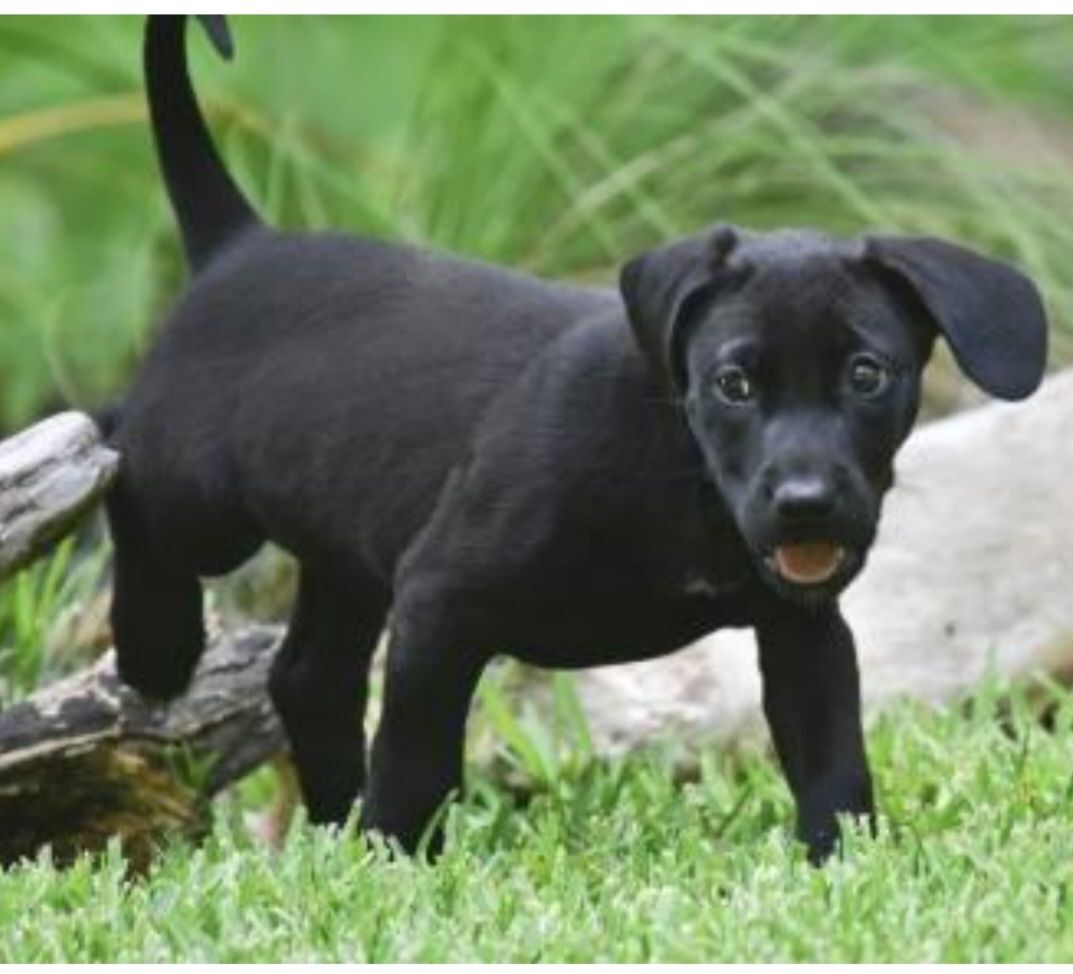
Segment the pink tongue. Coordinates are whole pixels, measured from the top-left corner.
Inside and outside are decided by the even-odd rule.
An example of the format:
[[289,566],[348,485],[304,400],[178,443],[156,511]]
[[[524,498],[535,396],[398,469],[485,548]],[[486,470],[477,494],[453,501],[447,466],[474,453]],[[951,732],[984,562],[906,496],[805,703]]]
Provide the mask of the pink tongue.
[[775,560],[778,573],[785,579],[796,584],[817,584],[827,581],[837,572],[844,556],[844,549],[839,545],[823,542],[809,542],[800,544],[780,546],[775,552]]

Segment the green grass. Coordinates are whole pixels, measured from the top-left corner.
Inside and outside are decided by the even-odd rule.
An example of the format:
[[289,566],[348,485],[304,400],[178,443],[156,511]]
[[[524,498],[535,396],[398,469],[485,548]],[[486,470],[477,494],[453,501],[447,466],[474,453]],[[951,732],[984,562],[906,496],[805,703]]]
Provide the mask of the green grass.
[[1067,853],[1073,828],[1073,701],[1059,690],[1053,732],[1044,731],[1016,694],[1011,714],[993,687],[964,710],[936,713],[906,704],[882,719],[869,736],[883,814],[878,838],[851,831],[844,856],[821,871],[808,866],[789,832],[790,806],[782,780],[766,757],[708,757],[696,782],[678,784],[658,750],[622,763],[586,763],[547,782],[523,809],[485,778],[479,778],[466,805],[450,814],[447,852],[432,867],[299,824],[280,855],[263,851],[224,820],[203,847],[170,847],[147,878],[129,881],[117,852],[57,873],[46,860],[14,870],[0,881],[0,961],[214,961],[323,960],[356,961],[700,961],[1004,961],[1073,961],[1073,862]]
[[74,557],[74,542],[68,539],[57,546],[52,555],[23,571],[0,588],[0,709],[28,694],[37,687],[74,669],[84,662],[77,646],[65,645],[59,652],[56,644],[69,635],[68,620],[77,613],[94,588],[100,586],[106,551],[102,546],[93,553]]

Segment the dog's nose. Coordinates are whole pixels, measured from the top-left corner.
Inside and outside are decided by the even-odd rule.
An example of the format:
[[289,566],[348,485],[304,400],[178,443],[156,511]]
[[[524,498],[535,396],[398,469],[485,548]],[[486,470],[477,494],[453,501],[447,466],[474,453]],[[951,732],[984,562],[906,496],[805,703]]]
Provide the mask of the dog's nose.
[[835,492],[834,485],[826,479],[818,476],[801,476],[783,481],[775,489],[772,496],[774,509],[779,516],[788,519],[806,519],[823,517],[831,514],[835,504]]

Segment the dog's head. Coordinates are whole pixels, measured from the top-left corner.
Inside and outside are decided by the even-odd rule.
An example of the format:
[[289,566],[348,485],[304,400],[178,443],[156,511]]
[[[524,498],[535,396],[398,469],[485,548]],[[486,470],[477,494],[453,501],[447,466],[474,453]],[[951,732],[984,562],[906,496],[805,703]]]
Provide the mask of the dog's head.
[[938,239],[884,236],[842,241],[804,230],[752,235],[723,226],[638,257],[624,267],[620,281],[631,324],[641,348],[664,388],[684,403],[691,430],[762,576],[779,594],[810,602],[834,597],[860,569],[875,535],[882,498],[892,482],[893,456],[910,431],[918,410],[921,374],[937,335],[944,336],[964,373],[989,394],[1011,400],[1028,396],[1040,383],[1046,358],[1046,320],[1035,285],[1013,268]]

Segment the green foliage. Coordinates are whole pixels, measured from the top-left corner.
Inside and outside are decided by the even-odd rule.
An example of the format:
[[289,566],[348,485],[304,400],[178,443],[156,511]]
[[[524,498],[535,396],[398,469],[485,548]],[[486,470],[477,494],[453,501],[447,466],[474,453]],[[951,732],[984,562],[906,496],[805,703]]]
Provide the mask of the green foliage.
[[30,567],[6,582],[0,590],[0,709],[71,667],[73,661],[49,653],[48,637],[52,629],[67,611],[81,603],[98,584],[103,567],[104,549],[99,549],[94,555],[77,560],[72,557],[74,541],[63,541],[49,558]]
[[851,828],[843,857],[823,870],[811,869],[790,836],[791,805],[774,764],[764,757],[708,757],[696,783],[678,784],[658,751],[616,763],[579,762],[552,778],[524,809],[488,781],[478,781],[467,804],[450,812],[448,850],[435,867],[391,856],[387,849],[298,824],[279,855],[259,849],[237,828],[222,824],[202,847],[175,844],[146,879],[130,882],[117,853],[57,873],[45,859],[13,870],[0,885],[0,960],[9,961],[602,961],[988,961],[1073,959],[1073,866],[1066,852],[1073,825],[1073,699],[1053,688],[1053,734],[1036,723],[1025,696],[991,687],[963,713],[905,705],[881,720],[870,736],[882,813],[878,838]]
[[[197,81],[230,166],[269,217],[288,226],[345,228],[445,247],[547,274],[609,280],[623,258],[662,239],[720,219],[756,226],[811,224],[845,233],[872,227],[947,234],[1018,260],[1039,277],[1059,318],[1070,321],[1073,180],[1068,179],[1071,107],[1065,93],[1073,20],[1038,18],[319,18],[236,18],[237,62],[220,64],[199,37],[191,44]],[[0,21],[0,206],[10,246],[0,271],[0,425],[15,425],[56,402],[96,403],[118,394],[181,277],[177,243],[150,149],[139,78],[140,19],[118,18],[8,19]],[[1024,119],[1042,129],[1045,142],[1025,144]]]

